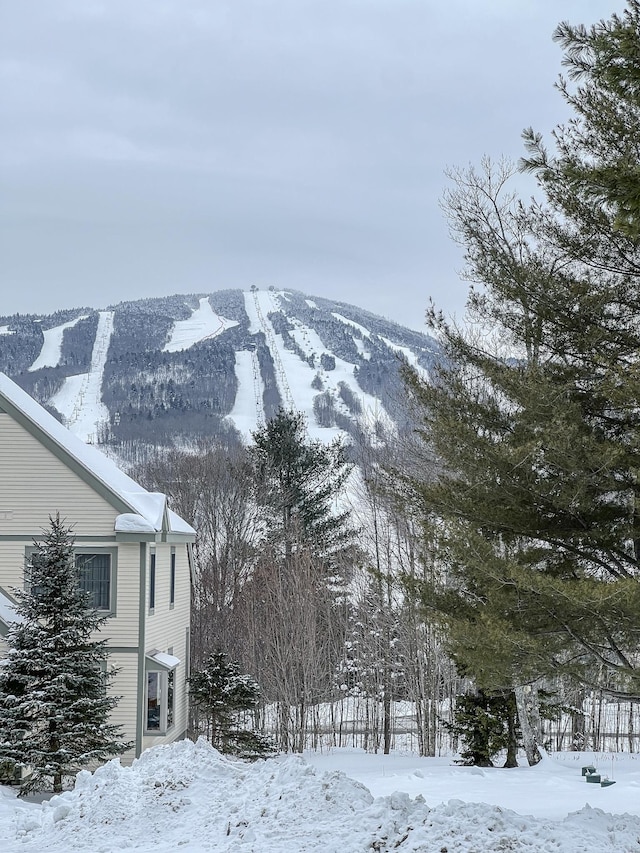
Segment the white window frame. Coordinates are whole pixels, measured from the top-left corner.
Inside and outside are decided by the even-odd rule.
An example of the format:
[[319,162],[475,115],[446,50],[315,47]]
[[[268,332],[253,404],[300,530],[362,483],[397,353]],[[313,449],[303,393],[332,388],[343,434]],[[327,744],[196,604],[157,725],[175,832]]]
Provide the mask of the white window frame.
[[[175,725],[176,699],[176,676],[177,666],[165,667],[160,664],[154,664],[153,655],[147,655],[147,664],[145,668],[144,730],[147,736],[162,736],[171,731]],[[149,728],[150,694],[149,696],[150,676],[155,676],[156,694],[155,700],[159,711],[158,726],[154,728]],[[171,705],[168,704],[171,698]]]

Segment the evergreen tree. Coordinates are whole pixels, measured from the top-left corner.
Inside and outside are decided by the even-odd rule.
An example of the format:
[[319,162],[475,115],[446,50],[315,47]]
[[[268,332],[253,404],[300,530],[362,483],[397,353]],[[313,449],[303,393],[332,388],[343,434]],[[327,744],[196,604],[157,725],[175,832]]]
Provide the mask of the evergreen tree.
[[640,628],[640,373],[639,208],[633,201],[640,160],[637,144],[639,107],[637,57],[640,53],[640,5],[632,1],[626,14],[588,30],[561,25],[556,35],[566,49],[566,63],[583,84],[574,92],[560,84],[576,117],[555,134],[559,154],[550,158],[538,136],[528,131],[529,167],[537,172],[546,201],[526,205],[509,191],[510,170],[503,165],[457,173],[444,202],[455,236],[464,247],[468,278],[475,283],[469,297],[469,327],[461,331],[432,309],[428,320],[440,334],[445,355],[437,381],[428,387],[414,376],[408,380],[423,414],[425,446],[439,467],[436,475],[411,482],[444,571],[437,582],[423,585],[423,601],[446,621],[453,655],[484,689],[503,690],[535,683],[540,677],[562,674],[582,684],[603,688],[613,695],[640,698],[637,639]]
[[355,532],[349,525],[349,511],[335,512],[335,505],[352,467],[347,461],[343,445],[337,440],[329,444],[308,438],[304,416],[300,413],[282,409],[260,430],[253,433],[254,446],[250,450],[254,466],[257,502],[263,509],[268,540],[281,548],[286,565],[290,564],[294,544],[312,548],[315,556],[328,567],[335,563],[339,557],[350,550]]
[[271,748],[266,738],[257,732],[240,725],[239,717],[244,712],[255,710],[260,702],[260,688],[256,681],[248,674],[241,674],[239,665],[229,659],[226,653],[218,651],[209,655],[202,669],[192,674],[189,680],[191,701],[205,714],[210,738],[212,745],[224,753],[230,752],[244,756],[255,756],[267,754]]
[[[535,173],[556,205],[587,224],[591,242],[604,223],[604,233],[608,232],[611,219],[614,231],[637,240],[640,236],[640,174],[638,170],[638,139],[640,135],[640,66],[639,61],[640,27],[640,2],[629,0],[623,15],[616,14],[589,27],[564,22],[557,27],[554,38],[565,50],[563,65],[567,68],[568,80],[560,79],[559,89],[576,117],[555,132],[556,152],[551,156],[543,144],[542,136],[529,129],[524,133],[530,156],[523,164]],[[581,84],[572,89],[572,82]]]
[[91,762],[105,760],[125,751],[130,745],[120,739],[119,726],[109,723],[108,718],[118,699],[106,694],[108,678],[106,641],[91,638],[106,619],[90,608],[90,596],[79,589],[71,531],[56,515],[41,541],[34,542],[35,549],[26,567],[27,590],[15,590],[17,620],[6,637],[9,648],[5,664],[0,669],[0,755],[29,770],[20,793],[42,789],[52,782],[54,793],[62,790],[63,778],[74,774]]
[[280,749],[303,751],[307,716],[312,706],[331,697],[334,670],[342,651],[346,626],[344,611],[345,583],[359,554],[354,542],[356,532],[349,524],[349,512],[335,509],[352,466],[346,460],[344,449],[338,441],[329,445],[308,439],[303,414],[282,410],[253,436],[255,444],[250,449],[256,486],[255,498],[263,519],[263,537],[254,573],[245,593],[251,601],[254,623],[260,626],[256,635],[264,640],[256,644],[257,669],[269,701],[278,702]]
[[461,742],[462,747],[459,752],[462,764],[471,766],[492,767],[494,757],[504,749],[508,753],[504,767],[517,767],[516,757],[518,741],[515,698],[512,692],[507,694],[489,693],[483,690],[459,695],[456,700],[452,723],[445,723],[445,726],[455,738]]

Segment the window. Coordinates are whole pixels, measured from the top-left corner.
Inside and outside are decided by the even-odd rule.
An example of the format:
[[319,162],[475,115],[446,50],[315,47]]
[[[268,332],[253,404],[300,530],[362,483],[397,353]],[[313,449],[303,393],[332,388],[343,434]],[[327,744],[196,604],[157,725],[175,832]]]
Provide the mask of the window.
[[107,553],[77,553],[76,558],[76,566],[78,573],[79,588],[91,596],[92,606],[97,610],[111,610],[111,555]]
[[181,661],[172,654],[172,648],[166,653],[155,650],[146,656],[146,731],[150,734],[164,734],[175,724],[175,705],[176,667]]
[[176,571],[176,553],[175,548],[171,548],[170,567],[170,607],[173,607],[175,604],[175,593]]
[[[116,611],[117,591],[117,548],[91,548],[75,547],[74,556],[79,588],[91,596],[91,606],[97,610],[105,612],[110,615],[115,615]],[[25,584],[29,589],[29,571],[28,566],[35,549],[30,546],[25,549]]]
[[167,729],[172,728],[174,721],[174,698],[175,676],[175,670],[172,670],[167,673]]
[[146,728],[150,731],[159,730],[161,726],[161,694],[160,687],[161,673],[156,671],[147,672],[147,717]]
[[150,611],[153,611],[155,607],[156,581],[156,553],[151,551],[150,560],[149,596],[149,607]]

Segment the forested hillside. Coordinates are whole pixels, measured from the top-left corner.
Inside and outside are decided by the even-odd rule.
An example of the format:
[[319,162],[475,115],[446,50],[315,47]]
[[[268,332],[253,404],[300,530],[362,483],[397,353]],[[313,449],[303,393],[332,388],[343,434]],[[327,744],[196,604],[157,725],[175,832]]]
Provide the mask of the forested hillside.
[[399,367],[404,360],[430,370],[438,347],[431,338],[380,318],[361,308],[295,292],[229,290],[127,302],[101,309],[80,308],[49,315],[0,317],[0,368],[42,403],[58,413],[70,429],[89,441],[110,445],[124,458],[143,456],[145,445],[185,446],[203,436],[245,437],[282,408],[304,411],[310,429],[330,440],[338,433],[355,434],[364,428],[403,425],[397,401],[401,394]]

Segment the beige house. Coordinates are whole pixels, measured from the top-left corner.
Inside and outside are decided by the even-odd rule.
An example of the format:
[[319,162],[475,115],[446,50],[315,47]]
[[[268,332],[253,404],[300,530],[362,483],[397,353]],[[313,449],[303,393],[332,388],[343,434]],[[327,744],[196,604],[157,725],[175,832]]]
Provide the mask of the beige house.
[[96,449],[79,440],[10,379],[0,372],[0,649],[14,615],[10,590],[23,585],[25,558],[56,512],[74,530],[76,557],[82,586],[93,595],[95,607],[109,616],[100,633],[108,636],[109,666],[117,671],[109,689],[121,697],[111,719],[123,726],[124,737],[136,746],[122,758],[130,761],[150,746],[169,743],[184,736],[187,728],[187,685],[190,636],[191,547],[196,535],[192,527],[168,508],[165,495],[147,492]]

